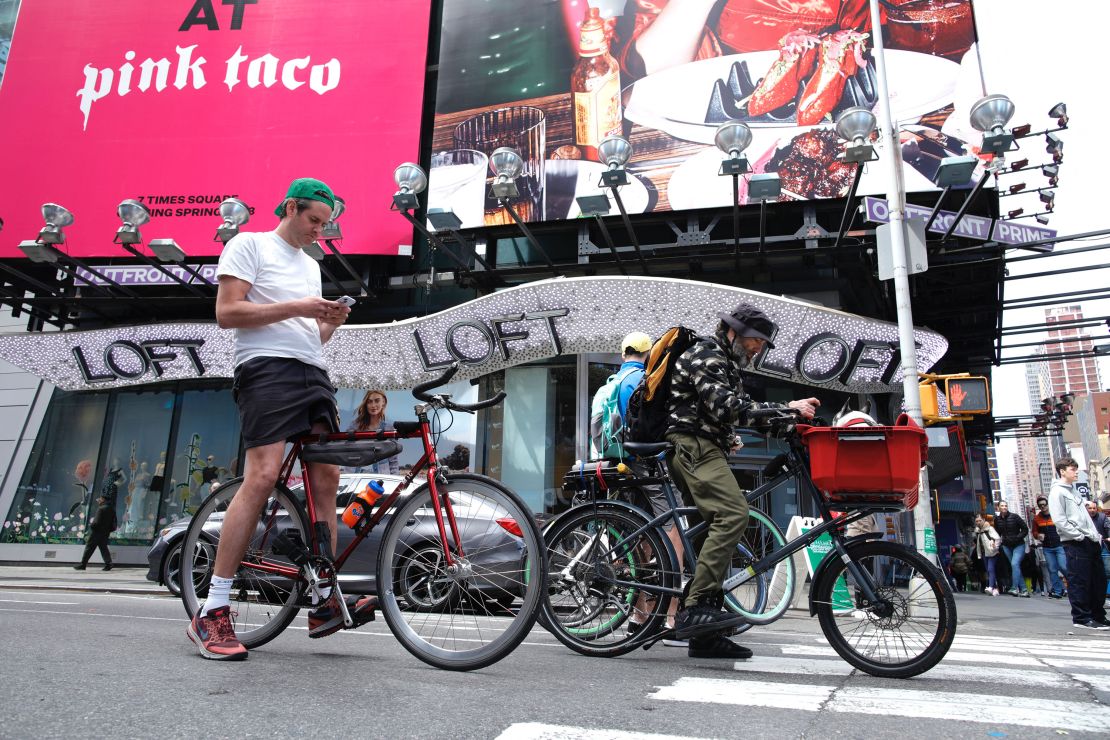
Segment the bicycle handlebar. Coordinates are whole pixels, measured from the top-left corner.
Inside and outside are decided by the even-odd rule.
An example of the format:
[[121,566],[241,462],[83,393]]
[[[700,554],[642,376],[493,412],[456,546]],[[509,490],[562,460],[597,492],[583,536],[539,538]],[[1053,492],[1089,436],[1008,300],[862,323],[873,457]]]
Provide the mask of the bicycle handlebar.
[[497,405],[503,401],[507,394],[502,390],[489,399],[480,400],[471,404],[464,404],[455,402],[446,397],[439,395],[430,395],[428,391],[446,384],[460,370],[459,362],[453,362],[441,376],[419,384],[414,387],[411,392],[414,397],[421,401],[442,407],[446,409],[472,413],[482,409]]

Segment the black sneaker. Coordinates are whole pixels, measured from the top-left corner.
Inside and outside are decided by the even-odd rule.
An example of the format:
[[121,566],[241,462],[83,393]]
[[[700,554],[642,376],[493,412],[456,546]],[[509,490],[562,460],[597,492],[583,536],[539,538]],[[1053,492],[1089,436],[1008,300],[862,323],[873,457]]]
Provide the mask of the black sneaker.
[[688,656],[692,658],[744,660],[751,658],[753,654],[751,650],[735,643],[718,633],[706,636],[689,638]]
[[1088,620],[1084,622],[1073,622],[1073,627],[1095,630],[1110,630],[1110,625],[1106,625],[1094,620]]
[[712,598],[700,598],[695,606],[687,607],[679,612],[676,618],[674,632],[676,638],[681,639],[689,638],[697,634],[705,634],[709,632],[715,632],[714,627],[722,622],[733,619],[736,615],[723,610],[722,606],[715,604]]
[[108,563],[103,566],[102,570],[105,571],[110,571],[114,568],[113,567],[112,563]]
[[86,565],[84,564],[79,564],[72,567],[74,568],[72,569],[81,571],[86,570]]

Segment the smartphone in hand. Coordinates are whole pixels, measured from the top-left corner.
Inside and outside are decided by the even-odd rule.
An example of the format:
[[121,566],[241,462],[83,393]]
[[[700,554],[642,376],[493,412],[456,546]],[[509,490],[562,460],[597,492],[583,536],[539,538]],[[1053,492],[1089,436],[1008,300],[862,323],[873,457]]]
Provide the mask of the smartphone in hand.
[[346,295],[345,295],[337,299],[337,302],[347,307],[352,307],[356,303],[356,299]]

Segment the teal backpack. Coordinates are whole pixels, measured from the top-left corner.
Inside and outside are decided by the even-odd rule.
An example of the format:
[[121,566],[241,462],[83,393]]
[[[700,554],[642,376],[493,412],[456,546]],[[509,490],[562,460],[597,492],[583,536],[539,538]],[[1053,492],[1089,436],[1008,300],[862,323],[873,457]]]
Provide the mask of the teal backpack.
[[623,435],[623,422],[619,409],[619,389],[625,377],[640,368],[632,368],[610,375],[606,382],[594,395],[591,405],[590,424],[591,458],[612,458],[621,459],[625,456],[621,442]]

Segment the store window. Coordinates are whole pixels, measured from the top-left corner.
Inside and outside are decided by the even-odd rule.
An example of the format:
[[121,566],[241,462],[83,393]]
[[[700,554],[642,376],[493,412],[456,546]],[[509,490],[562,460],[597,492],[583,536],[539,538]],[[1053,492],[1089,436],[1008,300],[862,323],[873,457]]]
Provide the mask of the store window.
[[88,518],[95,500],[92,494],[97,470],[101,467],[99,450],[109,394],[71,393],[56,391],[42,424],[42,429],[35,442],[11,507],[4,520],[0,543],[65,543],[78,544],[83,541]]
[[118,526],[111,538],[115,544],[143,544],[150,541],[154,533],[159,494],[151,490],[153,479],[162,455],[168,446],[175,396],[171,389],[133,393],[118,393],[109,409],[109,426],[104,447],[106,454],[99,472],[97,493],[115,500]]
[[151,508],[160,501],[159,526],[192,512],[216,486],[240,474],[239,449],[240,426],[238,414],[230,389],[192,389],[181,393],[180,413],[171,465],[166,464],[166,444],[157,453],[157,461],[153,466],[154,479],[150,488],[150,499],[145,510],[149,515]]

